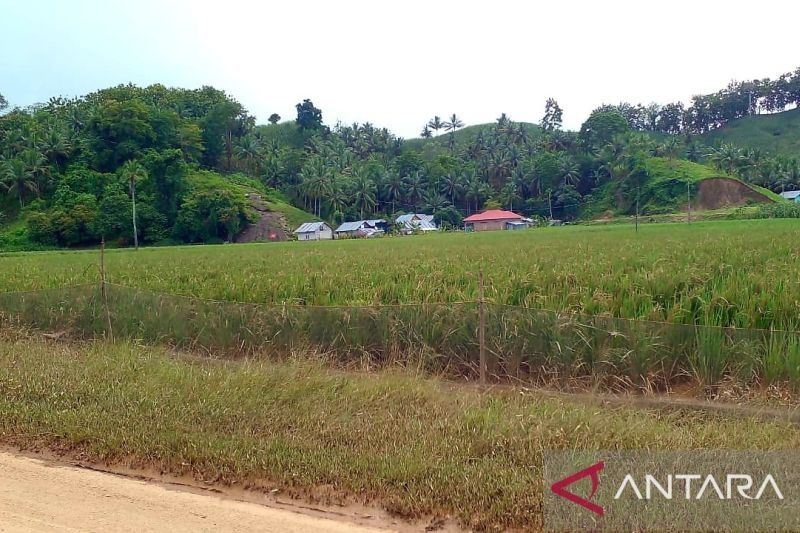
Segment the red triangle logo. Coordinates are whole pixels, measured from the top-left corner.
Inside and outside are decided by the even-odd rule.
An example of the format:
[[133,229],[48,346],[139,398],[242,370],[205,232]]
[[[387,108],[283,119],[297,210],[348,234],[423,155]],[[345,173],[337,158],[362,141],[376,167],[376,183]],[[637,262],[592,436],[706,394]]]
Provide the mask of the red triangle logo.
[[[599,472],[603,470],[605,462],[601,461],[591,466],[577,472],[553,484],[551,487],[553,493],[587,509],[592,512],[601,516],[604,516],[604,508],[590,501],[596,493],[599,487]],[[592,483],[592,490],[587,500],[567,490],[566,487],[586,477],[591,477]]]

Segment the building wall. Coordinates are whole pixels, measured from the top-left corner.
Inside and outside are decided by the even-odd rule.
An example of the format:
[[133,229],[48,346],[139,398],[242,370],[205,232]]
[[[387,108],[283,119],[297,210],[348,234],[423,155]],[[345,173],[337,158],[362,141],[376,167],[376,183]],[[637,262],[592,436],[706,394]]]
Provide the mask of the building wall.
[[307,240],[329,240],[333,238],[333,232],[329,229],[321,230],[317,232],[304,233],[298,234],[298,240],[304,241]]
[[474,231],[484,231],[501,230],[505,229],[505,224],[508,220],[490,220],[486,221],[478,221],[471,223],[473,227]]

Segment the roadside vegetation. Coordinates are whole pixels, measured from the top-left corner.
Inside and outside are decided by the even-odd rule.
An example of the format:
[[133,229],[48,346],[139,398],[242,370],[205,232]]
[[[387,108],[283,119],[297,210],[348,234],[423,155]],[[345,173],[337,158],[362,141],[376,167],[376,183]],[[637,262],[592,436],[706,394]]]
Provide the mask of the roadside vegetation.
[[383,507],[406,518],[451,517],[464,526],[479,529],[541,529],[542,451],[554,449],[695,449],[699,448],[796,449],[800,444],[800,431],[792,424],[689,411],[666,411],[603,407],[541,397],[519,388],[485,393],[399,372],[360,374],[330,372],[324,360],[303,352],[286,357],[284,361],[225,363],[178,357],[159,348],[97,342],[75,345],[43,341],[4,326],[0,346],[0,441],[25,448],[46,446],[86,461],[152,468],[175,474],[188,474],[203,482],[228,484],[331,502],[354,500]]

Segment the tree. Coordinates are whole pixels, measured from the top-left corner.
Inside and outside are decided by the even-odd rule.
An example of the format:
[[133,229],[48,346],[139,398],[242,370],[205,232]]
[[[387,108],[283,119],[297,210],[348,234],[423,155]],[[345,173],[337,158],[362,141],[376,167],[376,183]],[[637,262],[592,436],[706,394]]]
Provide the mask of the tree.
[[605,145],[618,135],[624,134],[630,131],[630,127],[625,117],[616,110],[609,111],[599,108],[591,113],[589,117],[581,127],[579,136],[585,147],[592,149],[601,147]]
[[428,122],[427,127],[434,131],[436,135],[439,131],[445,127],[445,123],[441,119],[439,116],[433,116],[435,117]]
[[404,187],[405,183],[398,173],[390,171],[384,176],[384,182],[383,184],[386,196],[392,204],[392,213],[395,213],[395,208],[398,201],[402,200]]
[[581,174],[579,165],[568,155],[565,155],[559,159],[559,173],[561,179],[565,185],[574,186],[580,181]]
[[0,95],[0,111],[2,111],[8,107],[8,103],[5,97],[1,94]]
[[432,135],[431,131],[427,124],[426,124],[420,134],[421,138],[425,139],[429,139],[433,136]]
[[273,125],[277,124],[280,121],[281,117],[280,115],[276,113],[272,113],[268,118],[268,122]]
[[552,98],[548,98],[545,107],[545,113],[541,121],[542,129],[547,132],[552,132],[560,129],[562,124],[562,118],[563,112],[556,100]]
[[423,178],[420,172],[416,172],[410,177],[406,178],[406,185],[408,200],[412,202],[413,209],[416,213],[417,207],[417,203],[424,191],[424,183]]
[[463,217],[459,211],[454,207],[448,204],[435,212],[433,220],[436,225],[442,228],[456,228],[461,226],[463,219]]
[[450,132],[450,136],[449,143],[451,152],[455,149],[455,131],[460,128],[464,126],[464,122],[459,119],[455,113],[450,116],[449,121],[445,122],[443,126],[446,131]]
[[365,211],[370,212],[376,207],[376,185],[362,169],[356,173],[353,194],[354,205],[360,210],[361,219],[363,219]]
[[120,175],[129,185],[129,190],[131,195],[132,215],[132,224],[135,250],[138,250],[138,234],[137,225],[136,202],[136,187],[137,181],[141,181],[147,177],[147,173],[143,166],[138,162],[134,160],[129,160],[120,169]]
[[296,122],[301,129],[308,130],[317,130],[321,128],[322,124],[322,114],[321,110],[315,107],[310,99],[304,99],[302,103],[296,104],[297,115]]
[[24,191],[30,191],[38,194],[38,188],[33,174],[23,160],[19,159],[3,160],[2,171],[2,183],[9,194],[16,194],[18,198],[20,207],[24,207]]
[[452,205],[456,205],[456,198],[462,190],[462,184],[460,175],[453,173],[448,173],[441,182],[442,192],[448,196]]

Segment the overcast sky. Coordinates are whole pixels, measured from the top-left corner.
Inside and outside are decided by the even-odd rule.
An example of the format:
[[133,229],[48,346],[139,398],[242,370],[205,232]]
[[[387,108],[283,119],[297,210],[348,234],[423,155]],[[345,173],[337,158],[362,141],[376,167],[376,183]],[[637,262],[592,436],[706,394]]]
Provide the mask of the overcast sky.
[[555,97],[563,108],[566,128],[577,129],[592,109],[603,103],[688,101],[692,94],[713,92],[734,79],[773,77],[800,66],[797,26],[800,4],[794,0],[749,2],[708,0],[568,1],[483,1],[405,0],[401,2],[338,0],[321,1],[169,0],[0,0],[0,91],[12,105],[30,105],[55,95],[74,96],[121,83],[160,84],[192,88],[207,84],[226,90],[263,122],[274,111],[286,119],[295,117],[294,103],[309,97],[323,112],[325,123],[369,121],[405,137],[415,137],[433,114],[445,117],[455,112],[468,124],[492,121],[504,111],[514,120],[538,122],[547,96]]

